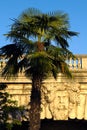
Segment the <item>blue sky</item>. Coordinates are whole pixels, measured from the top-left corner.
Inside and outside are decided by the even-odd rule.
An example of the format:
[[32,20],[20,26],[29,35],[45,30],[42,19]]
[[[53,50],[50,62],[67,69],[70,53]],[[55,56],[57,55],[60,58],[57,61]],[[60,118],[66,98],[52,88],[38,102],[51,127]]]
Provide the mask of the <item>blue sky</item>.
[[58,10],[68,14],[69,16],[70,30],[74,31],[79,32],[79,36],[77,37],[71,37],[73,38],[69,40],[70,45],[69,49],[75,54],[87,54],[87,44],[86,46],[87,38],[87,5],[87,0],[1,0],[0,3],[0,47],[2,47],[4,45],[11,43],[11,42],[6,40],[5,36],[2,35],[6,33],[9,31],[9,24],[10,26],[12,22],[11,19],[16,18],[25,10],[28,8],[32,8],[31,7],[39,9],[43,12],[56,11]]

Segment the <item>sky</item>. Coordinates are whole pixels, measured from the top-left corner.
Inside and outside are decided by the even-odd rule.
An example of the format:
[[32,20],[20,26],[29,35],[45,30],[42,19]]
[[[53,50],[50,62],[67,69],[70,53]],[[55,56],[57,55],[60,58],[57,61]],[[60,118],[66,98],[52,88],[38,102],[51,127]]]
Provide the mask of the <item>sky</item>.
[[10,19],[18,18],[19,15],[24,11],[29,8],[35,8],[41,10],[43,12],[58,11],[58,10],[68,14],[69,18],[70,30],[72,31],[79,32],[79,35],[76,37],[72,37],[69,41],[69,50],[73,52],[73,54],[87,54],[87,44],[86,46],[87,38],[87,0],[1,0],[0,3],[0,47],[11,43],[11,41],[7,40],[5,36],[2,34],[6,34],[9,30],[10,27],[8,27],[12,24],[12,20]]

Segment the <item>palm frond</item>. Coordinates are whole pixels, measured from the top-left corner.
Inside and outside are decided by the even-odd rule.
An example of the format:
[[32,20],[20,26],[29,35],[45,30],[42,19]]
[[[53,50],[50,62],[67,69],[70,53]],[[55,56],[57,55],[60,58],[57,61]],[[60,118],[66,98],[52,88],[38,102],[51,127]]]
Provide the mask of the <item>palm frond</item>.
[[67,41],[67,39],[66,41],[63,37],[59,36],[60,37],[56,36],[55,37],[55,38],[57,42],[57,44],[61,46],[62,48],[66,48],[70,46],[69,45]]
[[[71,57],[74,58],[75,58],[73,54],[67,49],[69,46],[68,40],[66,40],[72,37],[72,36],[76,36],[79,34],[76,32],[70,31],[69,28],[69,22],[68,15],[65,13],[59,11],[47,13],[42,13],[40,10],[32,8],[28,8],[30,9],[25,10],[19,17],[18,19],[13,19],[13,23],[14,22],[11,27],[10,30],[5,36],[12,41],[12,44],[8,45],[5,46],[0,49],[0,55],[4,55],[7,59],[8,58],[7,64],[4,69],[3,72],[4,75],[8,75],[13,72],[13,75],[15,75],[19,72],[17,71],[22,71],[22,69],[25,69],[25,75],[33,77],[32,76],[36,74],[43,76],[42,77],[42,78],[52,73],[55,78],[57,77],[57,73],[61,72],[65,74],[65,73],[69,75],[71,74],[68,68],[68,66],[66,62],[66,59]],[[10,67],[10,68],[8,67],[9,65]]]
[[28,17],[35,16],[42,15],[42,13],[39,9],[33,8],[29,8],[24,11],[23,12],[20,16],[19,19],[23,18],[21,17],[24,16],[25,18],[24,14],[27,14]]
[[6,65],[2,70],[2,76],[3,76],[8,79],[13,77],[17,77],[18,72],[19,72],[17,63],[17,59],[13,57],[11,58],[7,61]]
[[[19,45],[18,46],[15,44],[10,44],[5,46],[1,48],[0,49],[1,56],[2,55],[6,56],[6,58],[9,58],[13,56],[19,58],[17,57],[21,57],[23,54],[23,46]],[[16,51],[15,52],[15,50],[16,50]]]
[[69,36],[78,36],[78,34],[80,33],[76,32],[69,31],[67,32]]

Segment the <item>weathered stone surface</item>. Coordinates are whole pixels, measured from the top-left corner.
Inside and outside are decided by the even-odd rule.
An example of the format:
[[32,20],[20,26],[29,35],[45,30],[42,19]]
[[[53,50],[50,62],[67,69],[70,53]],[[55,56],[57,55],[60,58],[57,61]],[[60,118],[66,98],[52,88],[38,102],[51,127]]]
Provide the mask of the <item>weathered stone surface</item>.
[[[75,119],[75,118],[79,119],[83,119],[87,120],[87,55],[77,55],[78,59],[77,61],[73,61],[71,58],[69,61],[67,61],[69,65],[72,72],[74,78],[72,80],[68,78],[60,73],[58,76],[57,80],[55,80],[51,77],[47,78],[49,79],[44,80],[41,91],[42,95],[41,103],[42,101],[41,108],[41,119],[47,118],[49,119],[53,118],[55,120],[68,120],[68,118]],[[6,83],[8,87],[6,91],[8,91],[11,95],[12,93],[12,99],[18,101],[18,106],[23,105],[27,107],[30,101],[31,89],[31,80],[26,78],[22,72],[22,76],[20,73],[19,76],[16,80],[13,79],[7,80],[1,77],[0,78],[0,82],[2,83]]]

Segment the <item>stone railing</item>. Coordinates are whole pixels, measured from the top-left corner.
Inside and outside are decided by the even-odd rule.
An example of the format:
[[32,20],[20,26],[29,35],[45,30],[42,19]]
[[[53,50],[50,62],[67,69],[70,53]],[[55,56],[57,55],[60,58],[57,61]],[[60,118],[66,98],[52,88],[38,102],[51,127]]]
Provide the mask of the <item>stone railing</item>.
[[[66,61],[69,66],[69,68],[74,70],[75,68],[75,70],[78,69],[87,69],[87,55],[74,55],[77,57],[74,59],[71,58],[66,60]],[[0,58],[0,69],[1,69],[6,65],[7,59],[4,59],[4,57],[2,58]]]
[[74,70],[78,69],[76,70],[81,69],[87,69],[87,55],[74,55],[77,57],[74,59],[71,58],[66,61],[69,66],[70,69]]

